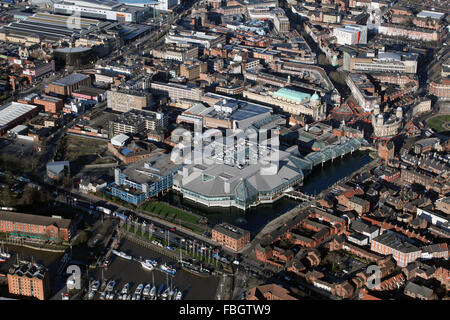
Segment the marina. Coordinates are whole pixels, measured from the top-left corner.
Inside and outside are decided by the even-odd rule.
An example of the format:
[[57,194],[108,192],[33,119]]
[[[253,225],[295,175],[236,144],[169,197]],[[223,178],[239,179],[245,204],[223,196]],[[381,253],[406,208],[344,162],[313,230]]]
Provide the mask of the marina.
[[[157,299],[166,300],[203,300],[214,299],[219,282],[219,277],[214,276],[204,277],[200,277],[180,267],[178,261],[168,259],[167,257],[131,242],[123,238],[117,251],[122,252],[133,258],[130,260],[124,259],[118,255],[111,256],[108,268],[99,268],[91,272],[90,276],[96,281],[102,282],[102,278],[107,283],[113,280],[115,283],[115,293],[113,299],[126,300],[153,300]],[[103,299],[108,300],[112,296],[104,292],[96,291],[94,295],[87,295],[87,299]],[[143,267],[144,260],[147,265],[152,265],[152,270]],[[126,294],[122,289],[128,284]],[[175,269],[174,274],[171,274],[169,269]],[[161,266],[167,266],[162,268],[169,271],[162,271]]]

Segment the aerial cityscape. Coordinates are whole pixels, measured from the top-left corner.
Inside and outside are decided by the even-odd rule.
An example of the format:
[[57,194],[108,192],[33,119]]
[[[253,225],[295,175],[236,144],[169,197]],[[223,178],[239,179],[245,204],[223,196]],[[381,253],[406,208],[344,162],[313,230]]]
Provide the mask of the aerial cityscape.
[[[335,300],[449,300],[450,188],[450,59],[449,38],[450,0],[0,0],[0,300],[133,300],[214,301]],[[178,313],[212,316],[213,309],[189,310],[188,305]]]

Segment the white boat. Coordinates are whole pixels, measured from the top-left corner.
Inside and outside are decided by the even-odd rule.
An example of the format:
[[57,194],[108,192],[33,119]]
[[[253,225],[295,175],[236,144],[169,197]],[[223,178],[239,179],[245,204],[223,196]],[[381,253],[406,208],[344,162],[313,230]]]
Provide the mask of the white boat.
[[103,300],[105,300],[107,293],[105,290],[104,292],[102,292],[101,296],[100,294],[100,299]]
[[100,281],[97,280],[93,282],[91,288],[92,291],[94,292],[98,291],[98,290],[100,286]]
[[143,294],[144,296],[148,296],[151,290],[152,286],[149,284],[145,285],[142,295]]
[[141,261],[141,264],[143,268],[150,271],[154,270],[154,266],[155,267],[152,262],[152,260],[144,260],[146,261]]
[[172,300],[174,298],[175,292],[173,289],[170,289],[168,293],[168,300]]
[[107,286],[106,291],[111,292],[114,288],[116,284],[117,283],[113,280],[112,280],[110,281],[109,281]]
[[124,259],[128,260],[132,260],[132,257],[131,256],[126,254],[125,252],[114,250],[112,250],[112,254],[113,253],[118,256]]
[[176,269],[170,267],[166,264],[162,264],[160,267],[160,270],[167,273],[174,275],[175,275],[176,271]]
[[93,299],[95,295],[95,292],[94,291],[90,291],[88,295],[88,299]]
[[3,244],[2,247],[0,251],[0,257],[5,258],[7,259],[11,257],[11,254],[6,252],[4,249]]
[[179,290],[176,295],[175,298],[175,300],[181,300],[182,298],[182,294],[181,290]]
[[167,300],[169,296],[170,291],[169,287],[168,289],[167,287],[161,295],[162,300]]
[[128,294],[129,289],[130,287],[130,283],[126,283],[122,289],[121,294]]
[[0,252],[0,255],[2,258],[6,258],[7,259],[11,257],[11,255],[9,253],[5,252]]
[[141,296],[142,295],[138,294],[137,293],[135,301],[136,300],[141,300]]
[[135,295],[140,295],[142,293],[144,286],[142,283],[140,284],[139,284],[135,291]]
[[156,293],[156,286],[153,286],[151,290],[150,291],[149,296],[153,299],[155,297]]

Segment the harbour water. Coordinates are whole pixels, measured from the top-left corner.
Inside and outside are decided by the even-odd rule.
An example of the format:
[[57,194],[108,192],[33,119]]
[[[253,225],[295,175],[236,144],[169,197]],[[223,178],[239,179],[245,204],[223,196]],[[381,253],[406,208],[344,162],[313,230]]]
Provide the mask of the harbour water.
[[[214,299],[219,282],[219,277],[214,276],[206,277],[198,277],[180,269],[175,260],[170,259],[156,252],[127,240],[123,238],[118,250],[122,251],[136,259],[156,259],[158,262],[158,267],[152,271],[145,270],[138,261],[134,261],[126,260],[114,255],[111,256],[111,263],[109,267],[103,271],[103,278],[109,280],[115,280],[117,285],[115,288],[121,290],[125,283],[130,282],[133,293],[139,283],[156,285],[159,289],[163,284],[165,288],[172,286],[183,292],[183,300],[207,300]],[[159,265],[163,263],[168,263],[169,265],[176,266],[177,271],[174,276],[167,275],[159,270]],[[102,272],[99,267],[92,276],[99,281],[102,279]],[[97,293],[95,299],[100,298]]]
[[[179,207],[207,216],[210,223],[213,224],[223,222],[231,223],[250,231],[252,236],[259,232],[267,223],[298,205],[297,201],[285,197],[271,204],[265,204],[249,209],[245,212],[236,208],[210,208],[182,198],[178,193],[170,192],[163,197],[163,199],[173,205]],[[364,166],[372,160],[367,151],[358,151],[330,162],[325,163],[324,166],[317,166],[305,179],[302,189],[304,193],[313,195],[319,193],[338,181]]]

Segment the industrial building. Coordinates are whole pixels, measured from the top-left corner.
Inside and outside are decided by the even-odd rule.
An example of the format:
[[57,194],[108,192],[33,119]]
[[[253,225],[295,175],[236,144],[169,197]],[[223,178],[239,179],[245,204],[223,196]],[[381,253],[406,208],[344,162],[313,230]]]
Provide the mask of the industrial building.
[[104,28],[109,23],[102,23],[100,20],[81,18],[72,26],[69,22],[70,16],[59,15],[44,13],[36,13],[23,20],[11,23],[0,28],[0,41],[28,44],[46,42],[51,43],[64,40],[77,39],[91,33],[91,29],[99,30],[97,28]]
[[86,86],[91,87],[91,80],[89,76],[82,74],[74,73],[69,75],[51,83],[45,88],[45,93],[51,93],[62,96],[70,96],[74,91],[79,89],[81,85],[82,86]]
[[24,121],[33,117],[39,113],[40,107],[38,106],[32,105],[16,102],[12,102],[4,106],[0,107],[0,135],[6,134],[8,130],[13,128],[18,125],[23,123]]
[[[28,16],[21,20],[9,23],[0,27],[0,41],[21,44],[28,46],[35,44],[47,44],[52,46],[55,50],[66,49],[55,54],[60,61],[54,61],[61,66],[61,60],[70,58],[76,63],[75,57],[89,54],[102,57],[121,45],[125,41],[132,40],[141,35],[150,31],[151,26],[128,23],[122,23],[83,17],[77,17],[75,18],[70,15],[56,14],[39,12]],[[69,48],[60,48],[62,42],[73,43],[73,46]],[[75,50],[79,47],[83,47],[86,52],[79,52]],[[69,60],[67,64],[75,65]]]
[[71,15],[75,13],[79,14],[81,17],[94,18],[122,22],[128,22],[139,23],[145,20],[149,17],[151,12],[148,7],[129,6],[119,2],[108,0],[104,1],[94,0],[70,0],[57,3],[53,3],[53,9],[55,13],[67,14]]

